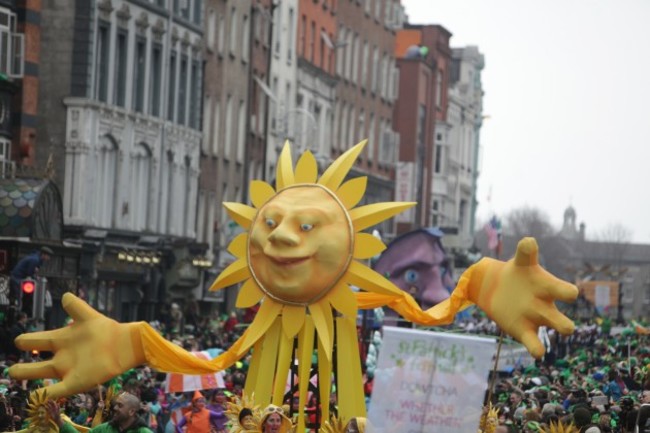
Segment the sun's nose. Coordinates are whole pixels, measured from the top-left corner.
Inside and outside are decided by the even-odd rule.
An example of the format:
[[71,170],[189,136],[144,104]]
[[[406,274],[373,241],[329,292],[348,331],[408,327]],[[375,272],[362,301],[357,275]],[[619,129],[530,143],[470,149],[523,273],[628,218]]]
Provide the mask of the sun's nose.
[[281,224],[273,230],[269,236],[269,241],[274,244],[280,244],[288,246],[296,246],[300,243],[300,238],[296,232],[287,224]]

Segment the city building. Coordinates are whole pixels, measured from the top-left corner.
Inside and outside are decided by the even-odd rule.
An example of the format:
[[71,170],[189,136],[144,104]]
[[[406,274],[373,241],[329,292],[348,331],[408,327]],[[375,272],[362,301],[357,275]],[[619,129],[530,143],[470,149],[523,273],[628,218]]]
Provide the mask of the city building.
[[200,282],[200,268],[195,266],[192,259],[205,253],[204,247],[195,243],[199,164],[202,136],[201,129],[203,58],[203,2],[199,0],[100,0],[96,2],[68,2],[42,2],[39,106],[36,129],[37,147],[36,162],[43,167],[49,157],[56,176],[63,185],[64,242],[81,248],[77,292],[99,311],[123,321],[154,318],[161,305],[170,299],[183,298]]
[[452,34],[440,25],[407,25],[404,29],[397,32],[395,51],[399,73],[399,96],[394,109],[394,125],[400,136],[399,157],[396,178],[396,196],[399,201],[417,201],[416,207],[396,217],[398,234],[422,227],[426,227],[432,225],[432,192],[436,153],[436,139],[437,123],[445,122],[447,118],[448,98],[448,86],[451,61],[451,50],[448,44]]
[[475,216],[477,204],[476,193],[478,174],[480,131],[483,118],[482,106],[483,91],[481,83],[481,72],[485,64],[483,56],[476,47],[453,48],[449,74],[448,106],[446,119],[439,119],[436,124],[432,184],[431,225],[439,227],[446,233],[445,246],[452,249],[467,250],[472,246],[475,227]]
[[[405,19],[405,13],[399,1],[393,0],[356,1],[342,0],[338,2],[336,39],[321,30],[320,45],[329,48],[329,53],[335,53],[336,99],[335,134],[319,136],[320,142],[331,143],[330,158],[334,159],[355,144],[364,139],[369,140],[351,173],[352,177],[367,176],[368,181],[365,199],[369,203],[395,200],[395,171],[400,137],[393,125],[393,117],[398,95],[398,73],[395,61],[394,51],[396,34],[402,27]],[[384,223],[378,228],[384,237],[390,237],[395,233],[393,220]]]

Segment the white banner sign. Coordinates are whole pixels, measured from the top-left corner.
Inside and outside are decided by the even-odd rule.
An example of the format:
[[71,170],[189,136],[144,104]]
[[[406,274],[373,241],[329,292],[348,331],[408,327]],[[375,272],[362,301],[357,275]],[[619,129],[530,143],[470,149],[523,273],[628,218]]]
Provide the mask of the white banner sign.
[[375,373],[372,397],[369,409],[367,431],[371,433],[473,433],[477,431],[485,392],[488,385],[488,374],[493,365],[493,358],[496,352],[496,341],[492,339],[398,328],[385,327],[383,340]]

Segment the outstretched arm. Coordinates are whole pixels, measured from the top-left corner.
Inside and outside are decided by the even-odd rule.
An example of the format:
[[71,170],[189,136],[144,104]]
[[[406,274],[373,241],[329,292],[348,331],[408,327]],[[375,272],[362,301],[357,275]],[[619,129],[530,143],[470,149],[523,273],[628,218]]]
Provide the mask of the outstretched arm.
[[61,378],[61,381],[46,388],[49,395],[53,398],[75,394],[92,388],[131,368],[146,363],[160,371],[194,374],[203,374],[223,370],[235,362],[245,354],[243,343],[246,333],[227,351],[211,361],[202,360],[163,338],[145,322],[119,323],[95,311],[84,301],[70,293],[65,293],[62,302],[64,308],[74,320],[73,324],[64,328],[50,331],[23,334],[16,339],[16,346],[23,350],[35,350],[55,352],[54,357],[50,360],[34,363],[20,363],[11,367],[9,373],[15,379]]

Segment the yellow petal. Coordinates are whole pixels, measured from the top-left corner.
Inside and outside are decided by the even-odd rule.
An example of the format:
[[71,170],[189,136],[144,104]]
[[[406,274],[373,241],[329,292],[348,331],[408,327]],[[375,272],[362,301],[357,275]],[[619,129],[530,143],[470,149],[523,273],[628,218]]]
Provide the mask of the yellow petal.
[[295,178],[295,183],[312,183],[316,182],[318,175],[318,169],[317,162],[312,152],[308,150],[302,154],[296,165]]
[[231,202],[224,202],[223,205],[226,209],[230,217],[242,227],[245,229],[249,229],[256,215],[257,211],[256,209],[250,206],[245,205],[241,203]]
[[276,191],[280,192],[279,191],[286,187],[295,183],[292,162],[291,152],[290,145],[288,141],[286,141],[282,151],[281,152],[277,165],[276,180]]
[[333,191],[337,190],[343,181],[367,142],[367,140],[363,140],[363,141],[354,146],[344,153],[328,167],[319,180],[318,183],[328,188]]
[[263,181],[257,180],[252,180],[249,188],[251,200],[252,203],[255,208],[259,209],[271,198],[275,195],[275,191],[272,186],[267,183]]
[[350,209],[357,205],[362,198],[366,190],[367,182],[367,176],[352,179],[342,184],[336,192],[336,194],[343,204],[346,209]]
[[367,233],[357,233],[355,236],[353,257],[357,259],[367,259],[375,256],[387,248],[385,245],[379,238]]
[[251,275],[246,260],[240,259],[231,264],[223,271],[221,273],[213,283],[209,289],[209,291],[215,291],[232,285],[251,277]]
[[309,309],[316,328],[319,339],[328,354],[327,359],[331,359],[331,354],[333,346],[333,318],[331,308],[328,301],[322,301],[309,305]]
[[355,208],[349,211],[355,231],[360,231],[377,224],[417,204],[414,202],[386,202],[384,203],[377,203]]
[[356,318],[358,309],[357,304],[357,299],[347,283],[339,282],[330,292],[328,298],[332,306],[343,315],[347,317],[352,317]]
[[[326,386],[319,386],[320,401],[330,401],[330,397],[332,373],[331,351],[324,348],[321,341],[319,339],[318,350],[318,366],[319,382],[328,385]],[[321,405],[322,414],[321,415],[323,420],[329,419],[329,405]]]
[[355,261],[351,261],[348,270],[342,279],[350,284],[371,292],[389,295],[402,296],[403,292],[388,279],[368,267],[367,266]]
[[304,306],[298,306],[286,305],[283,310],[282,315],[282,322],[284,331],[287,337],[292,338],[299,332],[302,327],[304,323],[306,312]]
[[229,245],[227,250],[234,256],[240,259],[246,257],[246,251],[248,240],[248,233],[241,233],[233,239]]
[[236,308],[248,308],[256,304],[264,297],[264,293],[258,286],[254,279],[251,278],[243,284],[237,297],[236,304]]
[[239,349],[238,354],[243,354],[265,334],[273,323],[280,313],[283,305],[276,302],[270,298],[266,298],[264,302],[262,302],[261,306],[249,328],[244,341]]
[[[290,367],[293,351],[293,345],[294,339],[286,336],[286,333],[281,333],[280,338],[280,342],[278,352],[278,358],[275,378],[285,378],[289,376]],[[283,400],[286,384],[286,382],[281,380],[276,380],[274,385],[273,398],[272,403],[279,406],[283,404],[284,400]]]
[[[309,384],[311,363],[314,344],[314,325],[310,316],[306,316],[304,326],[300,333],[298,340],[298,344],[299,394],[299,407],[304,408],[307,403],[307,392]],[[300,410],[298,416],[296,431],[300,432],[305,431],[305,415],[304,410]]]

